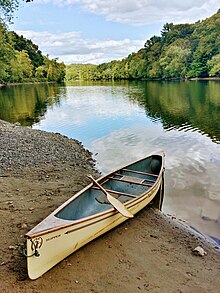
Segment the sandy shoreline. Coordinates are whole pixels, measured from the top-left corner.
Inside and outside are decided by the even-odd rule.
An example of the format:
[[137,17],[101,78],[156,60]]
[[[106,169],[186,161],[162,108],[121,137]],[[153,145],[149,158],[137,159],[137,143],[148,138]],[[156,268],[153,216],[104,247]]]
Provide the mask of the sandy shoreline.
[[[13,125],[0,120],[0,213],[1,217],[0,232],[0,292],[40,292],[44,293],[49,292],[114,292],[118,289],[122,292],[201,292],[219,292],[220,284],[220,249],[177,220],[168,217],[162,213],[151,208],[147,208],[140,212],[135,218],[128,221],[77,251],[40,278],[35,281],[28,280],[26,270],[26,262],[20,252],[20,246],[24,240],[24,234],[73,194],[88,184],[85,174],[92,173],[97,178],[98,174],[94,167],[94,162],[90,153],[78,142],[63,136]],[[195,255],[192,251],[199,244],[208,254],[202,257]]]

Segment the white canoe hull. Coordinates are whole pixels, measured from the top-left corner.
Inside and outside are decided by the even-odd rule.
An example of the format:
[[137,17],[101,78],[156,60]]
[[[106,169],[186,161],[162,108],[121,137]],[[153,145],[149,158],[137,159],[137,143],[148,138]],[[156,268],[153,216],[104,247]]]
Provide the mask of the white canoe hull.
[[[113,208],[109,210],[77,221],[65,221],[57,219],[54,219],[54,221],[58,222],[57,227],[37,233],[34,235],[27,234],[27,246],[26,250],[27,256],[27,263],[28,275],[30,279],[35,279],[39,277],[65,258],[84,245],[127,220],[126,218]],[[148,191],[126,204],[126,206],[134,215],[150,203],[158,192],[163,189],[163,177],[161,174],[153,187]],[[56,211],[49,216],[51,223]]]

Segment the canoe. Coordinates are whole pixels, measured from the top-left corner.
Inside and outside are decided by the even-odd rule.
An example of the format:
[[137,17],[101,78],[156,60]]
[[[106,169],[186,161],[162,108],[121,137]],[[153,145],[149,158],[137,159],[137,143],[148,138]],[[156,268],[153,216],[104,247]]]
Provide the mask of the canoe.
[[[134,215],[155,199],[157,198],[158,208],[161,209],[164,191],[164,152],[159,152],[145,157],[106,175],[98,179],[96,183],[93,182],[73,196],[59,207],[46,218],[26,234],[26,244],[27,268],[29,279],[35,279],[41,276],[50,269],[65,258],[84,245],[128,219],[118,207],[113,206],[119,202],[130,214]],[[111,204],[106,194],[100,189],[99,185],[109,196],[115,198],[115,203]]]

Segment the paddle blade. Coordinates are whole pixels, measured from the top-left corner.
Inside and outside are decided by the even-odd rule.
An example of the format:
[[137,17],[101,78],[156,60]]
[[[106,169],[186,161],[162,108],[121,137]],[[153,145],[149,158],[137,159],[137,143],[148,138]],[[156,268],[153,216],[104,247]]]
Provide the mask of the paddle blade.
[[123,203],[122,203],[117,199],[115,198],[106,191],[91,175],[87,175],[87,176],[95,185],[99,187],[101,191],[105,194],[109,202],[119,213],[128,218],[130,218],[134,217],[132,213],[125,207]]
[[133,218],[134,216],[124,205],[123,203],[122,203],[117,199],[112,196],[108,193],[107,192],[107,196],[106,194],[108,200],[116,210],[117,210],[125,217],[129,218]]

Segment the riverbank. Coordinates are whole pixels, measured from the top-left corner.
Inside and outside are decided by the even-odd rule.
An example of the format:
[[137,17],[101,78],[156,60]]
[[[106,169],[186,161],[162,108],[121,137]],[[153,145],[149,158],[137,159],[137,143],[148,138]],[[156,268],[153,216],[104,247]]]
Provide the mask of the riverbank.
[[[26,263],[20,252],[20,246],[24,240],[24,234],[28,231],[73,194],[89,183],[84,175],[90,173],[99,176],[95,168],[91,153],[83,148],[79,142],[64,136],[23,127],[0,121],[0,213],[1,217],[0,232],[0,292],[8,293],[33,292],[86,292],[114,292],[120,288],[121,293],[146,291],[153,292],[218,292],[220,287],[220,254],[219,249],[207,241],[198,234],[173,217],[168,217],[162,213],[149,208],[145,209],[132,219],[87,245],[63,261],[39,279],[32,281],[27,278]],[[208,255],[198,256],[193,253],[193,249],[198,246],[202,246]]]
[[0,82],[0,88],[3,87],[7,87],[21,85],[28,85],[43,84],[49,84],[58,83],[55,81],[39,81],[35,80],[37,81],[31,81],[21,82],[5,83],[1,84]]
[[[176,78],[158,79],[141,79],[138,81],[176,81],[180,80],[187,81],[220,81],[220,77],[196,77],[192,78]],[[45,84],[58,83],[54,81],[31,81],[33,82],[29,82],[17,83],[19,82],[13,83],[9,83],[1,84],[0,82],[0,88],[3,87],[15,86],[20,85],[27,85],[42,84],[47,83]],[[86,82],[87,80],[75,80],[72,82],[79,82],[83,81]],[[97,83],[97,80],[89,80],[91,82],[96,81]],[[100,80],[100,82],[105,82],[105,80]],[[65,83],[67,82],[62,82]],[[124,79],[123,80],[124,82]]]

